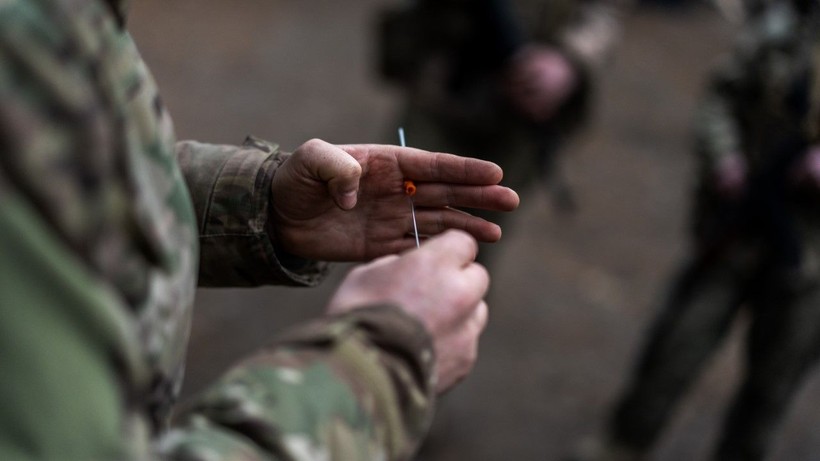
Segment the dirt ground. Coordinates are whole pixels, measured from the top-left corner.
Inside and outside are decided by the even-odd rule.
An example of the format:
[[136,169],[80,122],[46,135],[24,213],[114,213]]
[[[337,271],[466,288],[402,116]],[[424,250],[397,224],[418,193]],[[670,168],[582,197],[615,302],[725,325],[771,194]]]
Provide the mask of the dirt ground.
[[[463,385],[442,399],[433,432],[419,459],[426,461],[560,460],[580,437],[597,431],[631,364],[656,301],[685,250],[686,213],[691,165],[689,134],[691,114],[705,71],[726,48],[733,27],[707,7],[685,13],[640,10],[627,20],[623,40],[602,80],[598,113],[584,136],[567,154],[566,171],[582,208],[569,217],[553,212],[542,186],[522,192],[522,206],[505,230],[502,254],[492,266],[491,318],[476,370]],[[373,69],[373,14],[389,1],[273,0],[142,0],[135,2],[131,27],[172,111],[180,138],[237,144],[250,132],[292,149],[313,136],[333,142],[396,142],[390,136],[399,94],[379,82]],[[191,339],[186,396],[202,388],[235,360],[267,343],[277,332],[293,323],[317,314],[345,269],[339,266],[325,286],[313,289],[200,290]],[[742,320],[725,347],[710,365],[663,438],[652,459],[676,461],[703,459],[709,452],[739,371]],[[820,459],[820,383],[815,377],[803,389],[776,444],[771,460],[803,461]]]

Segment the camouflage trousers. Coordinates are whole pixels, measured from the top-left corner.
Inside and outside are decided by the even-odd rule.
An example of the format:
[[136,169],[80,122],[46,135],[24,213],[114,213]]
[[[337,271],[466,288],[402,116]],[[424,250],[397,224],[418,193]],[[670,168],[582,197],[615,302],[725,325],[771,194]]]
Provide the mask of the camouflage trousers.
[[767,263],[770,259],[761,258],[759,248],[738,247],[730,254],[717,260],[696,259],[686,264],[674,282],[668,298],[650,328],[648,338],[630,383],[616,406],[610,425],[610,436],[615,444],[627,447],[639,453],[646,453],[660,434],[680,398],[697,376],[699,371],[724,339],[733,322],[744,309],[751,320],[745,343],[745,375],[730,407],[713,459],[717,461],[762,460],[790,404],[817,358],[820,350],[820,279],[817,274],[817,257],[820,246],[817,224],[803,222],[802,231],[804,247],[802,267],[793,271],[784,271]]

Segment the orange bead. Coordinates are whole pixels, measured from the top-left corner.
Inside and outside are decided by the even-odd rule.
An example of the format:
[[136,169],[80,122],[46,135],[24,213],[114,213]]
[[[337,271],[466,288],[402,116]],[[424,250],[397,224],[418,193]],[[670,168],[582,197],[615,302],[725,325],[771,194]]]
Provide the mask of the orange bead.
[[417,189],[416,188],[415,184],[410,180],[405,180],[404,183],[405,192],[408,196],[412,196],[415,195]]

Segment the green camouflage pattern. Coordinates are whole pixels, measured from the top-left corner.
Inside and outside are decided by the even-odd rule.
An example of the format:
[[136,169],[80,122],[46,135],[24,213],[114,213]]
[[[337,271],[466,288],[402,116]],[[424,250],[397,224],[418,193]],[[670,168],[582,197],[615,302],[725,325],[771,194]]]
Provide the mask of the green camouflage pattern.
[[393,306],[376,306],[341,317],[325,318],[291,332],[274,345],[243,362],[183,409],[175,410],[175,424],[168,423],[181,385],[196,282],[209,286],[312,285],[322,280],[327,264],[279,259],[281,253],[267,231],[270,181],[276,169],[289,156],[273,144],[250,137],[242,146],[217,146],[190,141],[176,143],[171,122],[152,79],[124,25],[127,2],[91,0],[0,0],[0,236],[0,412],[0,459],[118,460],[141,459],[230,460],[409,459],[430,422],[433,398],[431,343],[422,326]]

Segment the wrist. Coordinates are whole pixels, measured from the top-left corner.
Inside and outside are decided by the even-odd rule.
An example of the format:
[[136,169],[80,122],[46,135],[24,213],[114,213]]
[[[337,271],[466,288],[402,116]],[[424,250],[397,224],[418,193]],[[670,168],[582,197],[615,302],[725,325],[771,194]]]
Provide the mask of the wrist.
[[276,195],[273,188],[275,175],[278,168],[286,159],[288,155],[285,155],[272,173],[269,181],[268,188],[270,195],[266,223],[265,227],[268,238],[273,248],[275,256],[280,266],[292,272],[300,272],[311,266],[314,261],[297,255],[289,251],[279,231],[280,227],[280,215],[277,210],[276,205]]

